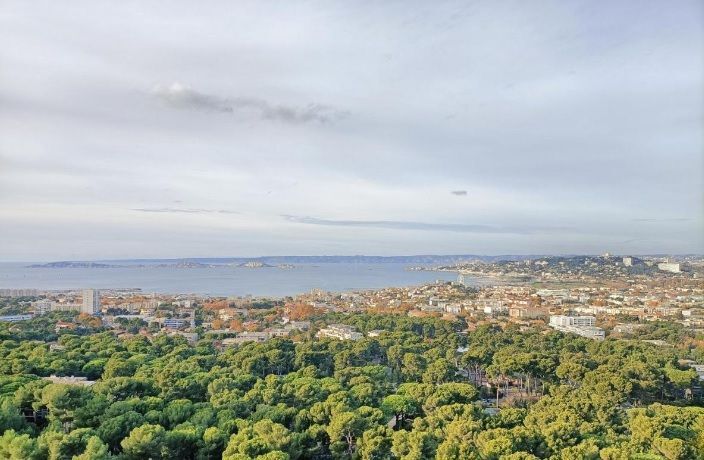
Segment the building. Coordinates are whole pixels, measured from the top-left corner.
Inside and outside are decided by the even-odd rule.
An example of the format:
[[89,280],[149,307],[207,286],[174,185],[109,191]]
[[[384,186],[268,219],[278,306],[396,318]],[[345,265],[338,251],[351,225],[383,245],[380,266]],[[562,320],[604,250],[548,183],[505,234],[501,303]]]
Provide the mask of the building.
[[222,346],[230,346],[242,344],[248,342],[254,342],[259,343],[264,342],[270,338],[269,333],[265,332],[243,332],[238,334],[238,336],[233,338],[227,338],[222,341]]
[[352,327],[347,325],[337,324],[332,324],[327,327],[320,330],[316,335],[319,338],[332,338],[340,340],[357,340],[362,338],[362,334],[358,332]]
[[622,260],[623,265],[627,267],[629,267],[633,266],[633,261],[632,257],[623,257]]
[[75,330],[77,326],[73,323],[61,321],[60,321],[56,323],[55,327],[55,331],[57,334],[64,330]]
[[564,327],[571,326],[576,326],[580,327],[585,326],[595,326],[596,322],[595,317],[591,316],[572,316],[558,315],[550,316],[549,324],[552,326]]
[[704,381],[704,364],[691,364],[688,366],[695,370],[700,381]]
[[74,385],[87,386],[91,386],[96,382],[90,380],[86,377],[74,376],[57,376],[52,374],[48,377],[42,378],[55,384]]
[[33,302],[32,305],[35,315],[41,315],[47,313],[49,313],[52,309],[53,302],[48,299],[44,299]]
[[679,273],[681,272],[680,265],[679,263],[663,262],[664,263],[659,263],[657,266],[659,270],[674,273]]
[[53,302],[51,306],[51,311],[76,311],[81,310],[82,306],[83,305],[77,304],[70,304],[57,302]]
[[190,323],[190,321],[185,319],[171,318],[165,318],[162,322],[162,327],[169,329],[179,329]]
[[508,311],[511,318],[518,319],[535,319],[548,316],[548,312],[547,309],[539,308],[517,307],[510,307]]
[[22,297],[37,296],[39,292],[35,289],[0,289],[0,297]]
[[605,340],[605,332],[602,328],[594,326],[573,326],[568,328],[565,332],[569,332],[587,338],[594,340]]
[[601,328],[595,326],[595,318],[592,316],[576,316],[554,315],[550,317],[549,325],[560,332],[571,333],[587,338],[595,340],[604,340],[605,336],[605,331]]
[[508,307],[503,305],[485,305],[482,310],[484,314],[491,316],[495,316],[508,313]]
[[310,321],[306,321],[302,320],[300,321],[292,321],[288,322],[287,327],[292,330],[299,330],[304,331],[309,329],[311,324]]
[[83,302],[80,311],[87,314],[94,315],[100,313],[100,294],[98,290],[92,289],[83,289]]
[[644,325],[635,323],[627,323],[625,324],[619,324],[613,327],[613,332],[617,333],[626,334],[632,334],[636,332],[644,327]]
[[565,298],[569,297],[569,290],[565,289],[541,289],[536,291],[536,294],[541,297],[554,297]]
[[289,335],[290,331],[289,329],[281,328],[270,328],[265,331],[266,332],[267,332],[270,337],[286,337]]

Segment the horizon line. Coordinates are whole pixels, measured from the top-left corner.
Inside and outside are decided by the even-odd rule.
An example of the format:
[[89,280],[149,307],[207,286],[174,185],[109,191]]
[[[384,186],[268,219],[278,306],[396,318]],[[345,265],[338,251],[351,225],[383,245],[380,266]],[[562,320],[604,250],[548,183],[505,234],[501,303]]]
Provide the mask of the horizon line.
[[[152,257],[118,258],[70,259],[56,259],[10,260],[0,260],[0,263],[50,263],[67,262],[74,263],[97,262],[142,261],[178,261],[224,259],[245,259],[290,258],[296,257],[303,258],[346,258],[365,257],[384,258],[417,257],[518,257],[526,258],[555,257],[602,256],[607,253],[579,253],[535,253],[529,254],[507,253],[496,254],[462,253],[451,253],[447,254],[437,253],[396,254],[392,255],[364,254],[354,254],[350,255],[340,254],[297,254],[275,255],[245,256],[202,256],[180,257]],[[668,256],[673,257],[704,256],[704,253],[691,252],[687,253],[661,253],[626,253],[622,254],[608,253],[612,257],[634,256],[649,257],[659,257]]]

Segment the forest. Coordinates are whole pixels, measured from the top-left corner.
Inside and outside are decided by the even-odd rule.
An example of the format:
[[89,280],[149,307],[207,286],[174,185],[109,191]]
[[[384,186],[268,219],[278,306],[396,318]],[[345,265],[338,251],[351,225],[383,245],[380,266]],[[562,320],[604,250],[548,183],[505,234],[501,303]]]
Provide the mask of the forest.
[[[310,334],[222,348],[216,338],[206,336],[193,345],[181,337],[133,335],[125,340],[88,323],[79,331],[53,333],[54,314],[34,319],[31,328],[3,325],[0,333],[0,459],[225,459],[229,460],[340,459],[443,459],[524,460],[533,459],[674,460],[704,458],[704,413],[697,374],[684,363],[703,359],[702,346],[664,347],[627,339],[598,342],[560,333],[485,326],[464,334],[465,324],[438,319],[376,314],[328,314],[316,319],[316,324],[345,323],[363,332],[384,330],[380,335],[353,341],[318,340]],[[86,377],[92,385],[55,383],[45,378],[52,375]]]

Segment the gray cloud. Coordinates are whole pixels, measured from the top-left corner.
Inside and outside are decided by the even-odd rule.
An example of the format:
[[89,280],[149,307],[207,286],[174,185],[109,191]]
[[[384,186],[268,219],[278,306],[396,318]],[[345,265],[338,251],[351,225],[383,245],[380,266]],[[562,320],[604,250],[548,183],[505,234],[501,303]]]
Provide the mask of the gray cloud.
[[453,193],[451,194],[458,196],[467,196],[468,192],[465,190],[454,190],[450,192]]
[[190,208],[132,208],[133,211],[148,213],[176,213],[199,214],[207,214],[211,213],[224,214],[240,214],[239,212],[230,210],[222,209],[212,209]]
[[225,113],[235,113],[250,114],[262,119],[279,121],[289,123],[305,123],[310,122],[327,123],[334,122],[346,117],[349,113],[321,104],[310,104],[304,107],[295,107],[269,103],[263,99],[240,97],[229,98],[201,93],[191,88],[178,83],[165,86],[160,84],[153,88],[152,95],[170,107],[182,109],[189,109]]
[[377,228],[401,230],[442,231],[468,233],[503,234],[525,234],[544,233],[554,231],[569,231],[574,229],[563,227],[519,227],[497,226],[478,224],[451,224],[405,221],[400,221],[380,220],[376,221],[368,220],[340,220],[324,219],[306,216],[302,216],[282,215],[284,219],[290,222],[305,224],[325,226],[356,227]]

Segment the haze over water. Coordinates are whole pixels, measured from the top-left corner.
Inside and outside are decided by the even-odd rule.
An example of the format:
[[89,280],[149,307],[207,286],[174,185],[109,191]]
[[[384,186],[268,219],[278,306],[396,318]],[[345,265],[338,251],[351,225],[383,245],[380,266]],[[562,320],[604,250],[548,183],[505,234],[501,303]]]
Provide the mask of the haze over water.
[[407,270],[408,264],[390,263],[339,263],[295,264],[294,268],[284,269],[275,267],[253,268],[230,266],[218,266],[203,268],[149,267],[79,268],[28,268],[26,263],[0,263],[0,288],[33,288],[44,290],[77,289],[91,287],[100,289],[139,288],[146,293],[191,293],[223,296],[230,295],[278,296],[294,295],[317,288],[333,292],[380,288],[391,286],[409,286],[422,284],[440,279],[449,281],[456,279],[456,273],[447,272],[415,271]]

